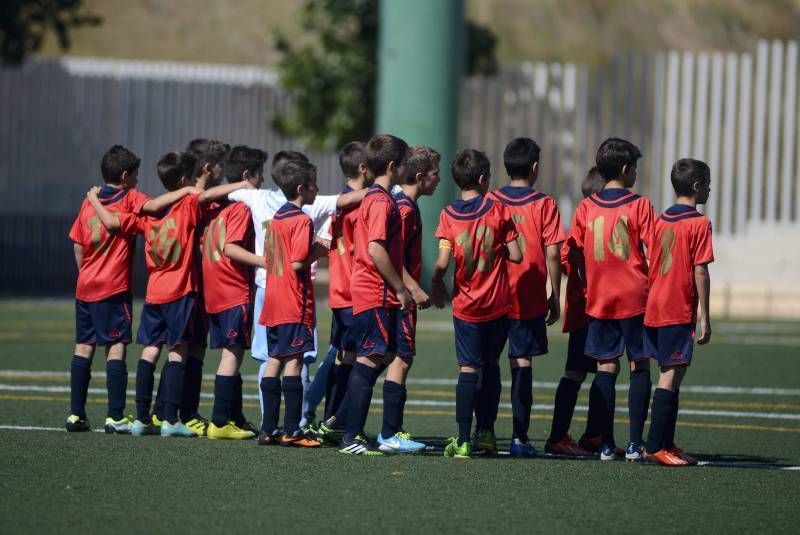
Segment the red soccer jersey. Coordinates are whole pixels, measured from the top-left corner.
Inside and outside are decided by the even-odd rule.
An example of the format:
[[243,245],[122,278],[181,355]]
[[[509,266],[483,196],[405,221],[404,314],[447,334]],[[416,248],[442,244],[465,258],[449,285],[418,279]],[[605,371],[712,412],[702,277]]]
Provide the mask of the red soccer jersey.
[[517,240],[524,257],[520,264],[508,263],[508,270],[511,295],[511,307],[508,313],[510,319],[530,319],[545,315],[548,309],[547,296],[547,287],[548,273],[545,252],[545,247],[563,242],[566,238],[563,230],[559,211],[554,199],[529,187],[505,186],[494,191],[489,195],[505,205],[509,212],[519,234]]
[[695,324],[698,296],[694,278],[694,267],[713,262],[712,233],[711,222],[692,207],[684,205],[674,205],[665,211],[655,223],[653,247],[649,254],[651,267],[649,277],[650,289],[645,317],[645,324],[652,327],[680,324]]
[[146,258],[149,273],[145,301],[152,304],[162,304],[174,301],[190,293],[198,291],[198,276],[195,256],[198,228],[204,210],[201,206],[197,195],[187,195],[168,208],[157,214],[144,216],[138,220],[138,228],[144,234]]
[[417,203],[400,191],[394,196],[400,213],[404,252],[403,257],[403,265],[407,271],[415,281],[420,282],[422,267],[422,217]]
[[273,219],[268,222],[265,235],[266,283],[264,304],[260,314],[259,323],[271,327],[284,324],[294,324],[301,323],[313,328],[315,324],[315,306],[313,286],[309,268],[295,271],[291,266],[292,262],[305,262],[311,251],[314,235],[313,221],[301,209],[290,203],[286,203],[276,213]]
[[[83,256],[79,271],[76,289],[76,298],[83,301],[96,302],[116,294],[131,291],[132,264],[135,244],[135,236],[124,233],[108,233],[89,202],[85,199],[69,233],[70,240],[83,247]],[[105,186],[100,191],[99,198],[102,203],[110,212],[139,214],[150,197],[134,189],[121,189]]]
[[399,308],[395,290],[390,287],[377,269],[368,252],[368,244],[372,241],[379,241],[384,244],[392,264],[398,275],[402,275],[403,242],[400,213],[392,196],[381,185],[375,184],[370,187],[361,204],[355,226],[355,261],[351,278],[351,289],[353,312],[355,314],[377,307]]
[[583,252],[587,283],[587,312],[591,317],[603,319],[622,319],[645,313],[648,289],[647,275],[648,271],[644,248],[649,247],[654,219],[654,210],[648,199],[621,188],[612,188],[603,190],[583,200],[576,209],[568,239],[569,246]]
[[564,243],[560,252],[562,268],[567,276],[563,325],[562,332],[567,333],[582,329],[588,326],[589,319],[586,313],[586,285],[579,275],[580,265],[583,261],[582,255],[573,253],[568,243]]
[[253,250],[254,233],[249,209],[242,202],[217,204],[207,212],[208,223],[205,227],[201,244],[202,252],[202,269],[203,291],[206,311],[210,314],[216,313],[251,302],[251,286],[253,279],[252,268],[231,259],[224,254],[224,246],[230,243],[238,245],[249,251]]
[[[345,210],[339,210],[332,218],[330,227],[331,241],[331,247],[329,253],[329,308],[345,308],[353,306],[350,287],[354,260],[354,230],[358,213],[358,206]],[[353,191],[350,187],[346,187],[341,194]]]
[[490,321],[507,314],[511,306],[511,297],[509,287],[505,244],[516,239],[518,235],[508,210],[500,203],[490,198],[478,196],[468,201],[457,200],[445,207],[441,214],[435,236],[450,242],[455,260],[453,292],[453,315],[459,319],[479,323]]

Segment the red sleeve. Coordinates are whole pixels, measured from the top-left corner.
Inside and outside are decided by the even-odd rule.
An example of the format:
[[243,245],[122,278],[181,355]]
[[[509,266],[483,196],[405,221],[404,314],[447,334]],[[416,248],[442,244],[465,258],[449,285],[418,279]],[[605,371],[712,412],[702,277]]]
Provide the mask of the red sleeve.
[[501,218],[501,226],[500,224],[501,231],[502,243],[508,243],[515,240],[518,236],[518,232],[508,209],[499,203],[497,204],[500,208],[499,215]]
[[140,232],[140,221],[142,218],[132,213],[119,213],[118,211],[117,216],[119,217],[121,225],[116,234],[127,237],[132,236]]
[[563,242],[566,238],[562,225],[561,219],[557,204],[552,198],[545,198],[542,212],[543,234],[544,245],[547,246]]
[[645,246],[648,252],[653,249],[653,237],[655,230],[655,225],[656,217],[654,208],[651,202],[646,198],[642,196],[639,210],[640,212],[640,240]]
[[81,210],[71,226],[69,233],[69,238],[74,242],[78,244],[82,244],[81,229],[81,216],[83,205]]
[[572,222],[567,237],[567,244],[572,248],[582,251],[584,247],[584,238],[586,227],[585,203],[581,202],[578,206],[574,214]]
[[696,230],[695,245],[693,249],[693,265],[695,266],[710,263],[714,261],[712,242],[712,229],[711,222],[706,220],[704,225],[697,225]]
[[372,202],[367,208],[365,215],[365,221],[367,232],[367,242],[378,241],[386,241],[388,238],[388,222],[392,207],[386,199],[380,199]]
[[301,222],[294,225],[292,229],[289,247],[289,258],[290,262],[304,262],[309,256],[313,239],[313,223],[309,217],[304,217]]
[[133,188],[128,195],[130,198],[129,204],[130,210],[133,214],[141,215],[145,203],[150,200],[149,196]]
[[449,227],[445,210],[442,210],[439,219],[439,223],[434,235],[438,239],[443,239],[453,241],[450,236]]
[[404,247],[408,245],[410,239],[414,232],[414,225],[415,221],[413,216],[413,212],[411,208],[402,204],[399,208],[401,219],[401,228],[404,246]]
[[228,211],[228,216],[225,225],[226,234],[225,239],[225,243],[233,243],[242,242],[247,236],[251,222],[251,217],[249,209],[242,204],[238,203]]

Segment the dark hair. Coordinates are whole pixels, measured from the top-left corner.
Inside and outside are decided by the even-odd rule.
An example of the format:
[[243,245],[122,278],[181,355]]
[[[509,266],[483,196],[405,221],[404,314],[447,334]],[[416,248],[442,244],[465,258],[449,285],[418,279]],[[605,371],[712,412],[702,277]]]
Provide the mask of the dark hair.
[[365,143],[357,141],[353,141],[345,145],[341,150],[338,157],[340,166],[345,177],[349,179],[357,177],[359,173],[359,168],[360,164],[366,164],[367,156],[367,148]]
[[101,172],[104,182],[111,184],[120,184],[122,173],[127,171],[130,174],[139,169],[141,161],[133,152],[121,145],[114,145],[105,153],[101,161]]
[[628,166],[629,170],[638,160],[642,155],[638,147],[626,140],[618,138],[608,138],[598,148],[596,156],[596,164],[599,172],[606,181],[610,181],[617,178],[622,174],[622,170],[624,166]]
[[204,138],[199,138],[190,141],[186,148],[185,152],[193,156],[197,161],[198,169],[197,174],[201,173],[199,168],[207,164],[213,165],[222,164],[226,156],[230,149],[230,146],[220,141]]
[[280,167],[287,162],[292,161],[299,161],[308,163],[309,161],[308,157],[303,153],[295,151],[279,151],[274,155],[271,170],[271,175],[276,184],[278,184]]
[[671,181],[676,194],[679,196],[685,196],[690,197],[697,194],[693,187],[695,182],[705,182],[710,180],[710,167],[704,162],[699,160],[688,158],[677,160],[673,166],[671,172]]
[[527,178],[533,164],[539,161],[541,149],[535,141],[529,138],[522,137],[511,140],[505,148],[503,155],[504,164],[506,171],[510,178]]
[[232,183],[241,182],[244,171],[249,171],[252,175],[263,174],[263,168],[268,156],[267,152],[257,149],[241,145],[232,148],[224,160],[224,172],[227,182]]
[[372,137],[367,144],[367,167],[374,176],[381,176],[385,174],[390,162],[394,162],[397,168],[404,163],[407,157],[408,146],[405,141],[395,136],[387,134],[380,134]]
[[487,180],[490,176],[490,162],[485,153],[474,149],[465,149],[457,153],[452,164],[452,173],[454,180],[461,190],[477,189],[479,186],[479,178],[482,174]]
[[185,177],[192,178],[196,169],[197,159],[187,152],[170,152],[161,157],[157,164],[157,173],[164,187],[169,191],[179,190],[181,179]]
[[425,174],[439,167],[441,156],[436,150],[426,146],[411,146],[408,151],[408,158],[406,162],[406,167],[407,173],[404,181],[408,184],[412,184],[416,183],[416,175],[419,173]]
[[599,172],[597,167],[593,166],[588,172],[581,185],[581,189],[583,197],[587,197],[603,189],[605,181]]
[[289,201],[293,200],[297,198],[297,188],[302,185],[307,187],[312,180],[315,179],[317,170],[315,166],[311,163],[297,160],[290,160],[285,162],[279,169],[278,176],[275,180],[278,186]]

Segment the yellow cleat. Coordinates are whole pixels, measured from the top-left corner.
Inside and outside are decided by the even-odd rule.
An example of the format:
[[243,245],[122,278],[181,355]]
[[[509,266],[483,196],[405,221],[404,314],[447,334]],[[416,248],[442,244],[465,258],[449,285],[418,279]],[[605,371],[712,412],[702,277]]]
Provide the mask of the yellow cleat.
[[153,414],[151,418],[151,424],[156,428],[160,428],[163,421],[159,419],[156,414]]
[[207,430],[207,437],[210,439],[227,439],[240,440],[251,439],[255,437],[254,433],[250,431],[242,429],[236,426],[233,421],[229,421],[227,424],[221,427],[216,426],[213,422],[209,423]]
[[186,427],[195,432],[197,436],[206,436],[209,423],[206,419],[198,415],[196,415],[184,423]]

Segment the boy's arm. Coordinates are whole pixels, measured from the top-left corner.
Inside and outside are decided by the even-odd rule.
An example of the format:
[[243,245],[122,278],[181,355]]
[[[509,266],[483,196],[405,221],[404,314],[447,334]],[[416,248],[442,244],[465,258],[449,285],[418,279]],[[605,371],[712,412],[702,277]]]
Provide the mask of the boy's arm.
[[446,287],[444,281],[444,277],[449,266],[452,255],[452,245],[449,241],[442,239],[440,242],[438,256],[434,267],[434,271],[432,277],[432,290],[431,301],[436,308],[443,308],[447,297]]
[[506,242],[506,246],[508,254],[507,259],[511,262],[515,264],[521,263],[523,257],[522,252],[516,239]]
[[698,339],[698,344],[705,344],[710,341],[711,333],[710,310],[709,306],[710,300],[710,276],[707,264],[701,264],[694,267],[694,278],[698,293],[699,301],[699,315],[698,320],[700,331]]
[[364,189],[356,191],[346,193],[339,195],[336,204],[337,208],[342,209],[346,209],[360,204],[367,192],[369,188],[364,188]]
[[109,211],[103,206],[98,197],[100,188],[96,186],[90,189],[87,193],[87,197],[89,201],[103,225],[109,232],[117,230],[121,227],[121,221],[118,215]]
[[552,325],[557,322],[560,317],[560,297],[562,274],[562,269],[560,256],[560,252],[562,243],[548,245],[545,250],[547,267],[552,290],[548,303],[548,316],[546,320],[546,325]]
[[256,255],[235,243],[226,243],[223,250],[224,254],[231,259],[241,264],[258,268],[266,268],[266,261],[265,257]]
[[74,243],[73,246],[74,254],[77,266],[79,270],[82,262],[83,252],[83,246],[77,243]]
[[330,242],[319,240],[314,242],[307,258],[303,262],[293,261],[291,264],[292,269],[296,271],[304,270],[308,268],[320,258],[327,256],[330,248]]
[[401,310],[407,310],[412,302],[413,299],[408,289],[404,284],[400,275],[396,272],[383,242],[377,241],[370,241],[368,245],[368,253],[378,271],[392,288],[396,291],[397,297],[401,305]]
[[198,195],[198,199],[199,203],[204,204],[227,197],[232,192],[242,189],[255,189],[253,185],[246,181],[241,181],[236,183],[220,185],[204,191]]
[[142,207],[141,212],[153,214],[159,212],[164,209],[173,204],[185,196],[191,194],[198,193],[202,190],[191,186],[187,186],[175,191],[165,193],[157,197],[149,199]]
[[429,307],[431,303],[430,297],[428,295],[421,287],[418,282],[413,279],[404,266],[402,272],[402,278],[405,285],[409,290],[414,301],[420,309],[425,309]]

